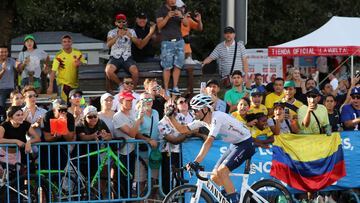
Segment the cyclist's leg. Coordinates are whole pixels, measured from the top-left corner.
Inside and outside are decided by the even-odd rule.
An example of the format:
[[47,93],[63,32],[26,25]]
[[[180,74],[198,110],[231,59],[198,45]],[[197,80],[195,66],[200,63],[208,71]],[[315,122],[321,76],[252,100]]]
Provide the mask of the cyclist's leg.
[[246,160],[252,157],[252,156],[255,152],[255,149],[253,143],[252,138],[249,138],[249,139],[237,144],[230,144],[230,148],[231,152],[230,153],[222,163],[217,170],[217,173],[220,179],[222,180],[225,191],[229,194],[234,193],[235,191],[234,186],[229,176],[230,172],[237,168],[238,167]]
[[217,172],[217,171],[219,167],[222,163],[227,157],[231,152],[231,148],[229,147],[226,152],[222,155],[215,165],[214,168],[212,172],[211,178],[213,182],[219,186],[223,186],[223,183]]

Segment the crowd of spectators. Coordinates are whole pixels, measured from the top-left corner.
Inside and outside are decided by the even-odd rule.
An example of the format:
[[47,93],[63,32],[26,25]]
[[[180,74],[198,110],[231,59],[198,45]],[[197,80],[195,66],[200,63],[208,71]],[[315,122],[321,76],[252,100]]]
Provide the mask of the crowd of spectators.
[[[180,144],[191,136],[205,138],[207,131],[200,129],[188,134],[180,134],[172,124],[167,115],[175,112],[177,121],[183,124],[190,123],[194,118],[191,110],[188,105],[189,100],[188,93],[193,93],[193,86],[189,84],[186,95],[181,95],[178,86],[180,71],[186,61],[192,64],[189,34],[190,30],[202,31],[201,13],[195,12],[191,13],[185,5],[176,6],[176,0],[167,0],[156,13],[156,24],[149,23],[146,14],[141,12],[137,15],[135,29],[127,28],[127,17],[123,14],[116,15],[115,22],[116,28],[108,32],[107,44],[111,50],[109,61],[105,68],[106,77],[119,85],[119,93],[115,95],[111,92],[101,95],[99,109],[86,103],[78,84],[78,68],[86,61],[80,50],[73,48],[71,36],[67,35],[61,38],[62,49],[57,53],[51,65],[48,55],[36,47],[34,35],[27,35],[24,39],[24,48],[17,60],[8,57],[8,47],[0,46],[0,118],[3,122],[0,127],[0,143],[17,144],[20,148],[22,161],[24,164],[25,152],[38,151],[32,144],[39,142],[60,142],[98,140],[111,140],[115,138],[123,138],[127,140],[140,139],[145,141],[154,149],[158,148],[162,155],[162,186],[165,193],[170,192],[170,187],[178,184],[169,175],[170,165],[181,165],[181,157]],[[203,66],[214,60],[218,60],[221,80],[215,78],[207,81],[200,91],[212,97],[215,110],[229,113],[250,128],[256,144],[260,147],[269,148],[275,137],[285,133],[322,134],[345,130],[359,130],[360,116],[360,75],[350,78],[341,79],[330,73],[329,79],[318,86],[316,79],[302,75],[297,67],[285,78],[276,78],[272,83],[264,84],[261,73],[255,73],[254,77],[250,77],[245,47],[242,42],[236,42],[234,28],[227,26],[224,30],[224,41],[218,44],[209,56],[203,60]],[[137,89],[139,78],[136,62],[155,62],[154,50],[150,42],[156,30],[161,31],[161,54],[159,59],[163,72],[162,84],[156,79],[145,79],[142,89]],[[136,148],[133,143],[119,151],[119,157],[133,175],[136,167],[142,171],[140,177],[136,175],[129,181],[142,182],[140,190],[144,188],[146,179],[143,175],[144,167],[136,164]],[[48,111],[36,105],[37,95],[43,90],[50,94],[57,91],[59,98],[53,102]],[[66,167],[67,156],[58,157],[60,161],[52,158],[49,162],[45,156],[42,160],[46,168]],[[53,133],[50,122],[54,119],[65,119],[67,125],[64,133]],[[41,77],[49,74],[49,85],[45,89],[41,85]],[[129,76],[120,79],[115,73],[120,69],[125,69]],[[21,74],[20,92],[14,78]],[[45,153],[58,154],[50,147],[41,151]],[[139,152],[147,164],[151,162],[144,152]],[[126,176],[119,178],[125,186],[128,180]],[[152,177],[155,182],[159,175],[158,172],[153,172]],[[125,197],[132,192],[126,189],[121,196]],[[326,70],[322,67],[320,77],[324,77]],[[6,99],[10,99],[10,107],[6,108]],[[169,86],[171,74],[173,83],[172,90]],[[95,161],[91,161],[91,168],[96,167]],[[225,92],[224,99],[220,96],[219,92]],[[94,175],[95,170],[90,170],[90,174]],[[323,65],[325,59],[319,59]],[[190,76],[192,69],[187,69]]]

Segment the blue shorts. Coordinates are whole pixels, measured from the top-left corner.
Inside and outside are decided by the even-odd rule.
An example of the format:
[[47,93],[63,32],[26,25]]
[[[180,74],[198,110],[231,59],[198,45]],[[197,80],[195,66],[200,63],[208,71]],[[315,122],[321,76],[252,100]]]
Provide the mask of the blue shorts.
[[173,68],[175,66],[180,69],[183,67],[185,58],[184,51],[184,40],[180,39],[182,40],[174,41],[162,41],[161,44],[161,57],[160,55],[161,63],[160,61],[161,66],[164,70],[168,70]]
[[241,165],[246,160],[251,158],[255,153],[255,146],[253,142],[253,140],[250,136],[250,138],[244,141],[237,144],[230,144],[229,148],[228,149],[217,162],[214,167],[215,169],[219,167],[222,163],[223,164],[228,167],[230,171],[232,171]]

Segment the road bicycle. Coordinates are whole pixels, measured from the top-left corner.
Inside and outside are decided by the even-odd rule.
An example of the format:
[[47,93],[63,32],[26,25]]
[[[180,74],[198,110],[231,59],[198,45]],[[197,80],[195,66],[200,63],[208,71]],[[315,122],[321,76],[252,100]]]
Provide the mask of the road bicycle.
[[[231,173],[230,176],[238,176],[242,177],[242,185],[240,191],[240,202],[247,203],[289,203],[293,203],[292,197],[290,193],[285,186],[276,180],[268,179],[261,180],[256,182],[251,186],[248,185],[249,176],[250,172],[250,160],[246,160],[245,170],[243,174],[239,173]],[[183,202],[186,203],[193,203],[204,202],[211,203],[216,201],[223,203],[228,203],[228,201],[217,186],[208,178],[213,172],[210,172],[195,170],[196,177],[198,178],[196,185],[186,184],[177,187],[168,193],[162,203],[170,203],[174,202],[179,203]],[[174,172],[178,173],[182,171],[187,169],[183,167],[178,169],[174,169]],[[184,182],[189,182],[186,180],[181,180]],[[182,179],[181,176],[177,178]]]
[[[97,200],[105,198],[110,199],[116,199],[121,198],[120,194],[121,188],[119,184],[117,188],[114,183],[117,180],[113,180],[110,176],[106,177],[101,177],[102,171],[106,170],[110,171],[112,167],[118,170],[118,174],[120,173],[131,178],[132,175],[118,157],[118,154],[112,149],[111,144],[116,145],[119,150],[125,145],[125,140],[120,139],[124,141],[120,145],[116,143],[103,143],[105,142],[98,143],[99,148],[95,151],[89,152],[83,155],[76,156],[68,159],[67,166],[62,170],[36,170],[36,174],[46,182],[48,199],[56,201],[74,201]],[[86,177],[79,171],[81,159],[89,159],[94,156],[98,156],[98,169],[93,177]],[[100,183],[101,179],[107,179],[108,193],[107,195],[101,193]],[[87,168],[89,175],[91,169],[90,169],[89,164]],[[106,147],[100,147],[100,145],[104,145]]]

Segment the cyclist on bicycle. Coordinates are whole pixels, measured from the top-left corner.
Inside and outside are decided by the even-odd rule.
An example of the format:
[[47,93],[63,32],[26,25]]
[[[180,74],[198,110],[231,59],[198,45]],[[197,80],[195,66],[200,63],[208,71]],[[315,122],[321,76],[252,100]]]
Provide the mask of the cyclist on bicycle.
[[213,102],[210,96],[202,94],[198,94],[191,99],[190,104],[195,113],[195,121],[185,126],[179,124],[173,115],[170,119],[172,123],[180,133],[186,133],[200,127],[207,127],[210,132],[201,149],[194,161],[187,164],[188,171],[191,168],[196,170],[199,166],[199,163],[203,160],[210,149],[215,138],[219,138],[226,142],[231,143],[228,149],[217,162],[213,170],[213,174],[210,178],[218,185],[224,187],[225,191],[222,191],[225,196],[231,202],[239,202],[239,193],[235,192],[234,186],[229,176],[231,172],[242,164],[245,160],[250,159],[255,152],[255,148],[250,131],[245,125],[226,113],[213,110]]

